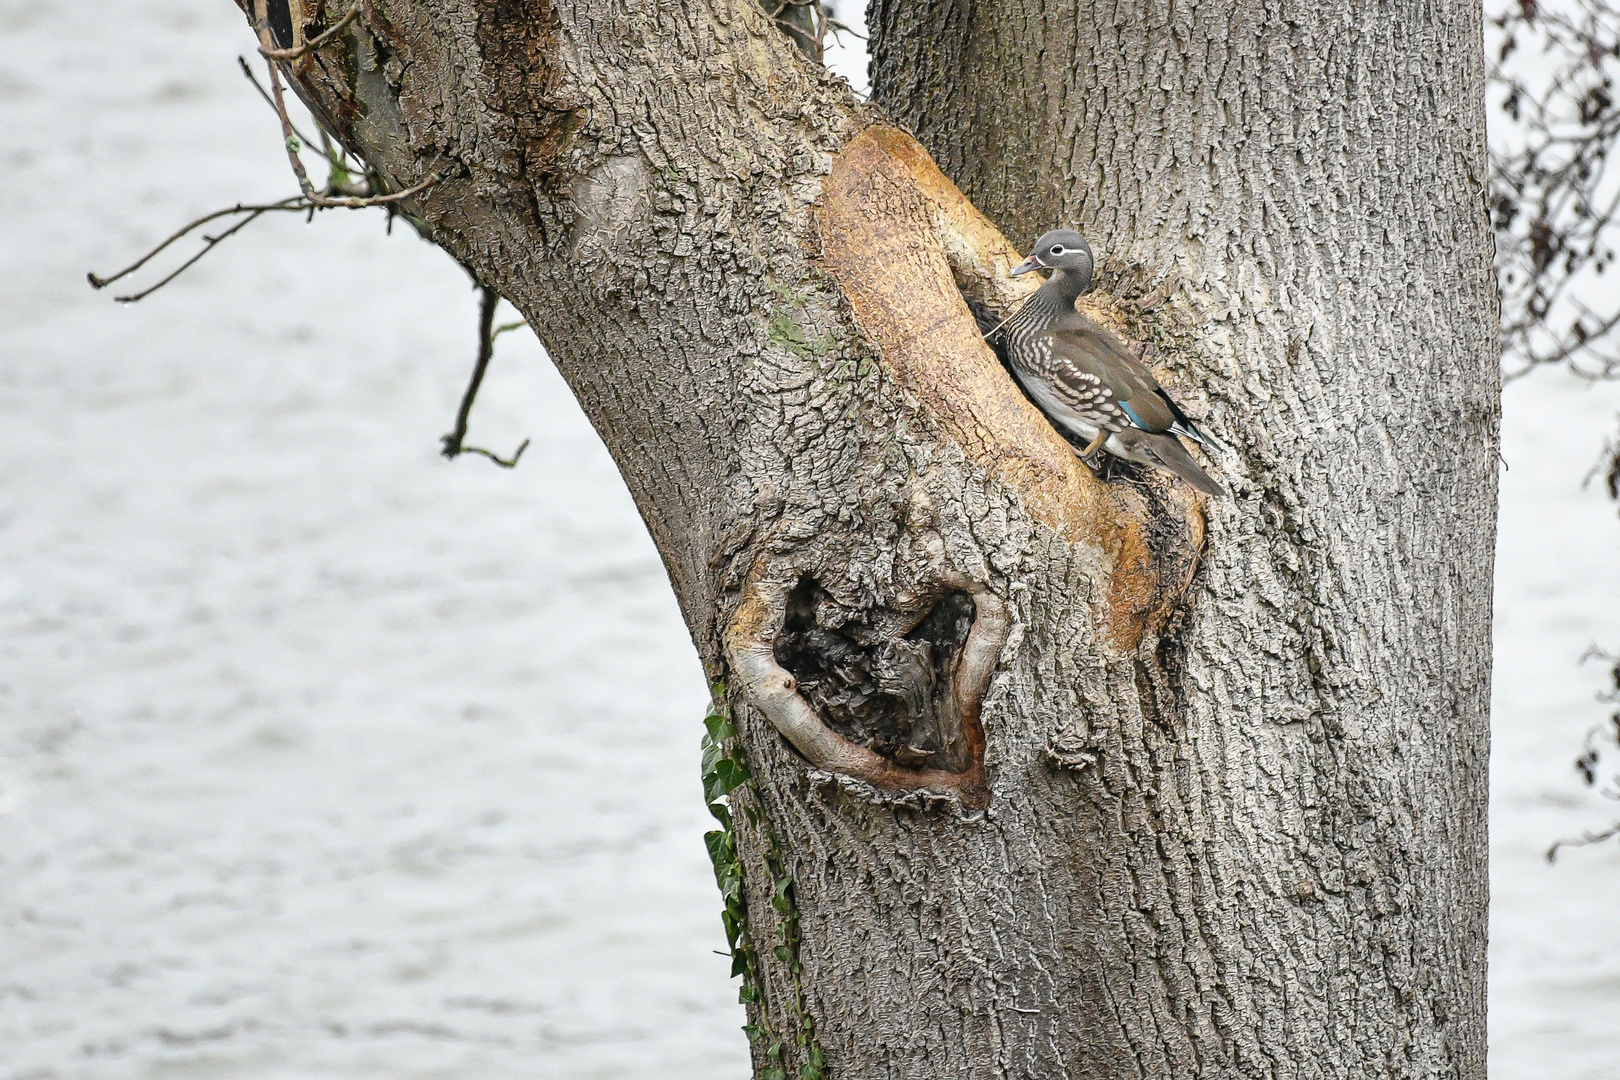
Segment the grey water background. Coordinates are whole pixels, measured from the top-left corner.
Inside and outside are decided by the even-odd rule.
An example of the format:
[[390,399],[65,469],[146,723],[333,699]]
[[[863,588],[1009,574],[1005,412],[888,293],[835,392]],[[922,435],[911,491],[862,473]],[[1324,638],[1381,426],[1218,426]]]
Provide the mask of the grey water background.
[[[707,860],[697,770],[705,684],[655,551],[606,453],[530,334],[505,335],[473,421],[472,440],[503,452],[534,439],[517,471],[437,457],[470,362],[476,298],[448,258],[369,211],[261,221],[153,299],[124,309],[84,286],[84,271],[117,266],[199,212],[292,191],[272,116],[235,69],[253,41],[226,0],[0,3],[0,637],[0,1078],[745,1077],[746,1053]],[[1579,786],[1569,765],[1587,729],[1602,720],[1600,669],[1575,663],[1591,642],[1620,646],[1620,520],[1596,489],[1580,483],[1620,405],[1620,389],[1547,374],[1513,386],[1506,397],[1493,760],[1492,1073],[1499,1080],[1620,1079],[1620,846],[1568,853],[1552,868],[1540,859],[1549,841],[1606,823],[1615,808]],[[860,82],[858,52],[838,57]]]

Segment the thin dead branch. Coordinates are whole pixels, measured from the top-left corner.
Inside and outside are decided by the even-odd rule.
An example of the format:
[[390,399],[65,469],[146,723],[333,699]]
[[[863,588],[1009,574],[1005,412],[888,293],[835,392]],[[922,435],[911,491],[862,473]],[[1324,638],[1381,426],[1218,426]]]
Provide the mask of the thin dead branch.
[[[244,225],[264,213],[278,211],[299,212],[306,208],[302,197],[294,196],[275,203],[263,204],[240,204],[205,214],[182,227],[134,262],[113,274],[103,277],[91,272],[86,275],[92,288],[100,290],[138,270],[154,257],[201,226],[223,217],[246,214],[251,216],[220,236],[207,238],[207,246],[163,282],[145,291],[150,293],[199,259],[215,245]],[[127,302],[140,297],[116,297],[119,302]]]
[[478,351],[474,367],[457,413],[454,430],[442,438],[441,454],[448,459],[453,459],[464,453],[478,454],[507,469],[514,468],[530,443],[530,439],[524,439],[510,458],[503,458],[484,448],[464,445],[471,411],[494,351],[494,340],[499,334],[526,325],[521,322],[505,324],[498,329],[494,329],[494,315],[501,298],[494,289],[479,285],[481,295]]
[[1580,837],[1560,840],[1551,845],[1545,855],[1546,861],[1550,864],[1554,864],[1560,849],[1564,847],[1583,847],[1603,842],[1620,834],[1620,821],[1612,826],[1602,831],[1583,833]]
[[[1573,765],[1587,787],[1597,789],[1602,796],[1620,802],[1620,774],[1604,767],[1605,758],[1611,750],[1620,750],[1620,707],[1610,715],[1608,727],[1594,727],[1588,732],[1582,752]],[[1558,840],[1545,853],[1548,864],[1555,862],[1558,851],[1564,847],[1582,847],[1600,843],[1620,835],[1620,820],[1605,829],[1585,832],[1579,838]],[[1609,666],[1611,688],[1598,696],[1605,702],[1620,705],[1620,657],[1606,652],[1594,646],[1582,658],[1582,662],[1595,659]]]
[[131,303],[139,301],[168,284],[200,260],[220,243],[232,236],[267,212],[277,209],[305,210],[301,204],[289,207],[268,207],[255,210],[218,235],[204,235],[205,244],[202,248],[169,274],[151,286],[132,294],[116,296],[115,301],[121,303]]
[[[318,191],[309,179],[299,154],[309,140],[291,121],[273,61],[266,61],[271,75],[271,91],[261,84],[244,58],[238,56],[239,68],[277,115],[302,193],[273,203],[237,205],[205,214],[183,226],[134,262],[115,273],[105,277],[89,271],[86,278],[98,290],[137,271],[168,247],[211,221],[234,216],[242,218],[217,235],[204,235],[203,247],[157,283],[137,292],[114,297],[119,303],[135,303],[169,284],[223,242],[263,215],[275,212],[313,213],[326,209],[360,209],[380,205],[389,211],[389,227],[400,202],[428,189],[442,177],[438,172],[405,190],[383,194],[381,175],[361,162],[351,162],[346,150],[334,144],[323,129],[319,129],[319,144],[328,167],[327,184]],[[353,175],[358,172],[364,178],[358,182]]]
[[358,0],[342,18],[338,23],[298,47],[282,49],[260,46],[259,51],[261,55],[271,60],[289,61],[298,59],[319,49],[335,38],[355,20],[363,6],[363,0]]

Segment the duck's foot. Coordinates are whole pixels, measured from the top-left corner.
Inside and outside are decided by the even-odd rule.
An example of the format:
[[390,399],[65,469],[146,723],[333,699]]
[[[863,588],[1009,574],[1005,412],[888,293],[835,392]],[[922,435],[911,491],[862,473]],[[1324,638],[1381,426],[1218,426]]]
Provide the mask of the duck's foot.
[[1124,483],[1145,486],[1146,467],[1101,450],[1088,456],[1079,455],[1077,450],[1077,455],[1088,468],[1102,481],[1109,484]]

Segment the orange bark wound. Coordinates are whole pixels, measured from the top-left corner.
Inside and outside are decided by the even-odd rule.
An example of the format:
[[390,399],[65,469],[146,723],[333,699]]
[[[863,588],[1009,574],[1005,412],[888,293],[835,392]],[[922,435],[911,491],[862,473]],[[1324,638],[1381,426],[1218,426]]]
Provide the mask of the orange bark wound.
[[822,263],[843,289],[862,333],[879,348],[885,362],[952,439],[989,472],[1018,489],[1036,517],[1066,536],[1090,535],[1104,515],[1091,512],[1103,489],[1008,378],[984,343],[957,287],[941,234],[952,237],[992,274],[1004,277],[1018,256],[938,169],[915,141],[893,129],[873,128],[846,146],[824,183],[821,211]]
[[[862,334],[879,348],[884,361],[949,437],[986,472],[1017,490],[1032,515],[1069,541],[1094,543],[1110,554],[1114,565],[1108,593],[1107,636],[1116,648],[1133,649],[1147,628],[1164,618],[1187,582],[1162,582],[1144,533],[1141,500],[1098,481],[1004,372],[984,342],[957,286],[1007,311],[1033,289],[1031,280],[1005,277],[1021,256],[937,167],[919,143],[896,129],[873,127],[847,143],[824,182],[820,218],[823,265],[843,290]],[[1188,517],[1196,520],[1194,547],[1202,540],[1202,520],[1195,510]]]

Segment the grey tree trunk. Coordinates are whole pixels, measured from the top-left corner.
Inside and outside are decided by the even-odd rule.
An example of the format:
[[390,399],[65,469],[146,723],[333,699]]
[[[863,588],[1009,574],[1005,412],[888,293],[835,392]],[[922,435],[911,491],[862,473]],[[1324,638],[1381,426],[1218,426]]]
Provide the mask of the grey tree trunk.
[[[693,638],[735,724],[713,756],[744,762],[755,780],[733,792],[751,1018],[770,1034],[755,1043],[755,1071],[845,1077],[1483,1077],[1486,739],[1497,401],[1490,243],[1479,180],[1485,162],[1478,10],[1459,5],[1270,11],[1258,3],[1084,10],[1036,1],[874,0],[878,96],[1020,244],[1047,226],[1078,222],[1112,258],[1091,312],[1144,345],[1197,419],[1234,449],[1215,461],[1234,498],[1212,503],[1161,476],[1098,481],[1020,395],[982,343],[961,295],[1006,309],[1030,287],[1003,276],[1018,254],[906,137],[800,57],[752,0],[369,0],[351,28],[288,71],[323,123],[399,188],[451,173],[409,206],[432,238],[525,313],[613,454],[664,558]],[[348,10],[307,0],[290,8],[299,42]]]

